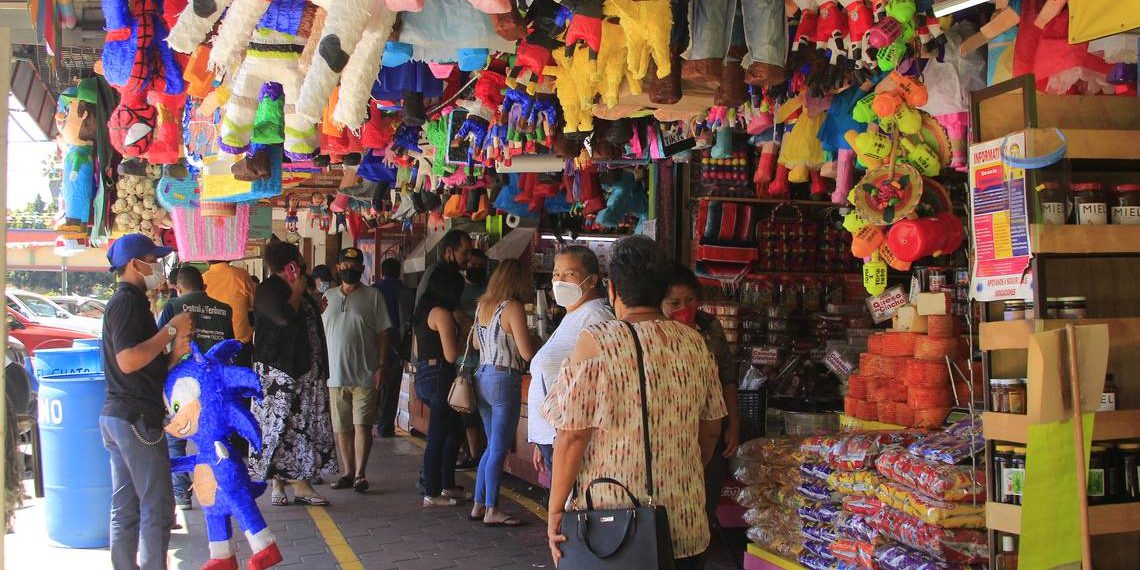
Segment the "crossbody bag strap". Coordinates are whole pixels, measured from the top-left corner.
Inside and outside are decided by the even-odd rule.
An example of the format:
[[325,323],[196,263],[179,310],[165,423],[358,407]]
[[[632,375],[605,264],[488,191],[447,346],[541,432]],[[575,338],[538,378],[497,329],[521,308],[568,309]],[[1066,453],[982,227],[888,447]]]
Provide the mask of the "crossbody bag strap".
[[644,362],[644,354],[639,337],[632,323],[622,321],[629,330],[633,338],[637,361],[640,387],[641,413],[646,471],[647,493],[651,506],[653,502],[654,488],[652,461],[653,456],[651,447],[647,390],[647,377]]

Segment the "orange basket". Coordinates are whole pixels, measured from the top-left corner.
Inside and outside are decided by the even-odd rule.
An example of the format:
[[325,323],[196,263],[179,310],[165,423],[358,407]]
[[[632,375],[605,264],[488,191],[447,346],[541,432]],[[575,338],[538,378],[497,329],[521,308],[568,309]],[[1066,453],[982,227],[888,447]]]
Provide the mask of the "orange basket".
[[916,410],[949,407],[953,405],[954,395],[949,386],[945,386],[930,388],[912,388],[908,390],[907,404]]
[[919,335],[912,332],[888,332],[881,335],[880,348],[878,354],[891,357],[911,356],[914,352],[914,347],[916,339]]
[[956,336],[956,318],[952,315],[931,315],[927,317],[928,336],[940,338],[947,338]]
[[878,421],[892,424],[896,423],[897,419],[895,409],[899,404],[895,402],[881,402],[877,404],[877,411]]
[[897,425],[906,426],[911,426],[914,422],[915,417],[913,408],[911,408],[905,404],[896,404],[894,409],[896,422]]
[[948,386],[949,372],[944,361],[911,359],[907,364],[903,379],[909,388],[931,388],[941,386]]
[[941,427],[950,411],[948,406],[943,408],[936,408],[917,410],[914,411],[913,422],[910,423],[912,427],[931,429]]
[[921,336],[915,341],[914,354],[915,358],[926,360],[933,360],[942,361],[948,356],[954,355],[958,345],[958,337],[940,338],[928,336]]

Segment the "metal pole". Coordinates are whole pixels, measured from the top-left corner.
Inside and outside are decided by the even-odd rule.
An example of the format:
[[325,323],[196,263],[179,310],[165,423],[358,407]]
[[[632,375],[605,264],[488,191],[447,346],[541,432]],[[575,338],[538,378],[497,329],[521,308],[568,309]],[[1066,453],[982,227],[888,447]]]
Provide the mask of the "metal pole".
[[[0,28],[0,92],[8,93],[10,87],[11,59],[12,53],[10,28]],[[0,97],[0,164],[8,164],[7,131],[9,109],[7,97]],[[7,180],[6,171],[0,171],[0,211],[7,212]],[[6,486],[4,469],[0,469],[0,508],[7,509],[7,493],[3,492]],[[7,220],[5,215],[0,221],[0,251],[6,251]],[[0,335],[0,352],[6,354],[7,346],[7,318],[0,325],[4,334]],[[7,406],[0,406],[0,436],[7,436],[3,432],[7,423]],[[0,256],[0,282],[4,281],[6,274],[6,256]],[[0,465],[7,465],[6,445],[0,445]],[[0,370],[0,392],[6,393],[6,379],[4,373]],[[0,570],[4,569],[4,541],[0,540]]]

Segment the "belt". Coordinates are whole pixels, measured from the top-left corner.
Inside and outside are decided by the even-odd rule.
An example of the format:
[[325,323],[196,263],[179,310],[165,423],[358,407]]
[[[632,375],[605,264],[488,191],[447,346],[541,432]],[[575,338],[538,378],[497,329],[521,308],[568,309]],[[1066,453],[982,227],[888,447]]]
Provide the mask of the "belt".
[[[485,365],[485,366],[493,369],[498,372],[503,372],[520,374],[524,374],[525,372],[511,367],[496,365]],[[484,366],[480,366],[481,369]]]
[[441,365],[445,362],[441,359],[431,358],[431,359],[422,360],[418,362],[419,365],[432,366],[437,366]]

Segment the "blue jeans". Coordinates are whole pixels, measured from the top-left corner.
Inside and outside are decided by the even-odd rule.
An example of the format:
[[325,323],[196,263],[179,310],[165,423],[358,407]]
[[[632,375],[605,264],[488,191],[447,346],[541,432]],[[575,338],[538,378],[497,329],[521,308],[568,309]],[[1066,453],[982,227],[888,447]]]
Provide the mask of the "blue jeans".
[[430,366],[424,362],[419,362],[415,378],[415,388],[418,399],[429,405],[430,413],[428,431],[423,463],[425,495],[429,497],[438,497],[442,490],[455,487],[455,467],[461,442],[464,438],[464,431],[460,415],[447,404],[447,396],[455,375],[455,368],[449,364]]
[[748,54],[740,64],[747,69],[754,61],[783,67],[788,47],[788,31],[783,0],[701,0],[691,2],[689,7],[690,37],[689,47],[682,55],[686,60],[724,59],[734,41],[734,33],[743,39],[748,48]]
[[554,448],[553,444],[535,444],[537,445],[547,471],[553,482],[553,474],[552,470],[553,454]]
[[[172,482],[174,499],[176,504],[190,503],[190,474],[187,472],[172,473]],[[177,457],[182,457],[186,455],[187,441],[167,434],[166,437],[169,457],[173,459]]]
[[[110,549],[113,570],[165,570],[174,509],[171,475],[171,464],[163,431],[159,428],[149,428],[141,420],[131,423],[117,417],[100,416],[99,421],[103,443],[109,452],[113,490],[110,523]],[[140,438],[156,443],[152,445],[145,444]]]
[[505,460],[515,439],[521,410],[522,377],[519,371],[505,371],[489,365],[479,367],[474,378],[479,412],[483,420],[487,441],[487,449],[479,461],[474,499],[475,503],[493,507],[497,506],[500,483]]

